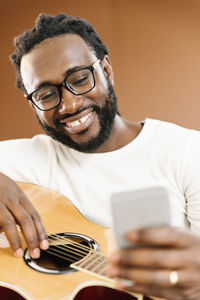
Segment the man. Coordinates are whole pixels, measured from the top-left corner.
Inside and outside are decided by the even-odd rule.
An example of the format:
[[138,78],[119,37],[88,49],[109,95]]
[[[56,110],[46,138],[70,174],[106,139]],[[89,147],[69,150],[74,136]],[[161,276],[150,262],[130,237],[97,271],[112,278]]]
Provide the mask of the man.
[[17,85],[24,93],[39,122],[47,134],[28,139],[5,141],[0,143],[0,223],[16,256],[22,258],[23,252],[15,224],[20,225],[32,258],[40,257],[40,249],[48,249],[47,236],[40,217],[28,199],[15,183],[15,181],[30,182],[54,189],[67,196],[88,219],[105,226],[111,226],[109,204],[110,195],[118,189],[132,189],[156,183],[165,182],[172,194],[173,227],[153,228],[129,232],[126,238],[139,247],[113,253],[110,257],[109,275],[118,278],[117,286],[139,293],[152,295],[169,299],[200,300],[200,239],[197,234],[200,228],[200,158],[200,133],[164,122],[148,119],[141,123],[136,123],[125,120],[119,115],[114,91],[113,73],[107,49],[91,26],[86,21],[61,14],[54,17],[41,14],[36,21],[35,27],[18,37],[15,42],[17,51],[11,57],[17,71]]

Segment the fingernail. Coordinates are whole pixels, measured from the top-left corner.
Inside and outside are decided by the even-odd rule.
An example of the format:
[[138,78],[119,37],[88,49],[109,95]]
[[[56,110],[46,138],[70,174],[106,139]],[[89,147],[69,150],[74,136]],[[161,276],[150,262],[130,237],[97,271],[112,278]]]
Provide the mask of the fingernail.
[[48,241],[45,239],[41,241],[40,244],[40,248],[44,250],[48,249],[49,245]]
[[15,256],[18,257],[23,257],[23,254],[24,252],[22,248],[18,248],[14,253]]
[[31,257],[36,259],[40,257],[40,249],[38,248],[33,249],[35,250],[30,251],[30,253]]
[[135,284],[136,283],[132,280],[122,278],[121,280],[120,278],[120,283],[122,286],[123,287],[133,287]]

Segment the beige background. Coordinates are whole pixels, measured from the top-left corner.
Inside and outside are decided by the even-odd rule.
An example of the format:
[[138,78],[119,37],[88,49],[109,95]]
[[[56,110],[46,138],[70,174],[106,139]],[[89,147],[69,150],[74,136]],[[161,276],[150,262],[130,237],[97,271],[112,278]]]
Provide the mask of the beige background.
[[200,0],[194,0],[58,0],[0,0],[0,35],[1,43],[0,52],[1,68],[0,77],[1,91],[0,124],[0,140],[21,137],[29,137],[42,131],[37,123],[35,116],[24,98],[22,93],[15,88],[15,76],[14,69],[10,63],[8,57],[14,49],[12,39],[17,35],[34,24],[34,20],[40,12],[54,14],[62,12],[72,15],[82,16],[92,23],[110,51],[110,56],[115,73],[115,86],[118,98],[120,112],[125,117],[131,120],[138,121],[148,117],[170,121],[191,128],[200,129],[200,14]]

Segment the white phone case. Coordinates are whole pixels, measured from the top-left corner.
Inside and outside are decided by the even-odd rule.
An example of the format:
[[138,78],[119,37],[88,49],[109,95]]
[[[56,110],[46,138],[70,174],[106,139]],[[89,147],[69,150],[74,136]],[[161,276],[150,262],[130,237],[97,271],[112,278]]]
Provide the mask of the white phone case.
[[111,206],[113,221],[113,227],[116,240],[118,247],[121,248],[133,247],[124,237],[129,231],[136,229],[159,226],[170,226],[170,215],[169,194],[168,190],[163,186],[153,186],[151,187],[135,190],[114,193],[111,197]]

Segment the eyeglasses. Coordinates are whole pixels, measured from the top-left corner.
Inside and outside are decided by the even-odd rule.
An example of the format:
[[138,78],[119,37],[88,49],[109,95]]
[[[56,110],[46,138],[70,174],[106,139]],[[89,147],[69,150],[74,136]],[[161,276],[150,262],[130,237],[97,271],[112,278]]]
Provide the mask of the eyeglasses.
[[100,58],[96,62],[91,65],[86,67],[78,68],[78,70],[73,71],[69,74],[67,74],[64,80],[61,84],[53,85],[55,84],[46,83],[41,87],[36,90],[30,94],[24,96],[29,100],[39,109],[43,111],[47,111],[52,109],[56,107],[61,104],[62,98],[62,87],[63,87],[75,95],[82,95],[87,93],[94,88],[96,83],[94,73],[95,68],[97,67],[100,62]]

